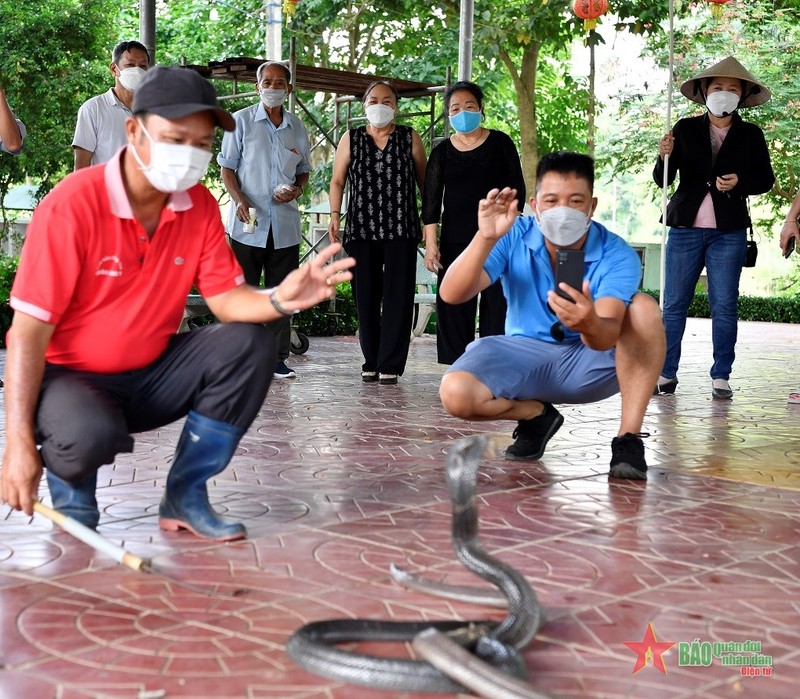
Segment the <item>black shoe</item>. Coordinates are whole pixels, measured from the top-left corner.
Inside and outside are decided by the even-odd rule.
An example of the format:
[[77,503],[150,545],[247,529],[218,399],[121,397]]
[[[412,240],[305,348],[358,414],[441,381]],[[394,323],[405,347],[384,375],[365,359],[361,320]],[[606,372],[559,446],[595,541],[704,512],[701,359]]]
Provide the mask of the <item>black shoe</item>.
[[733,394],[729,384],[726,380],[721,380],[717,379],[712,381],[712,398],[718,400],[731,400]]
[[277,361],[273,374],[273,377],[277,379],[287,379],[296,378],[296,372],[292,369],[287,366],[284,361]]
[[368,383],[377,382],[378,380],[378,373],[375,371],[362,371],[361,376],[362,382]]
[[609,478],[647,480],[647,467],[644,454],[644,445],[641,438],[648,437],[649,433],[628,433],[615,437],[612,441],[612,457],[610,465]]
[[398,375],[389,373],[379,373],[379,385],[394,385],[398,383]]
[[678,378],[668,379],[661,380],[664,378],[660,376],[655,388],[654,387],[653,395],[657,395],[674,394],[678,383]]
[[505,450],[505,458],[515,460],[537,460],[542,457],[547,443],[563,424],[564,420],[563,416],[550,403],[544,403],[545,410],[540,416],[527,420],[520,420],[512,435],[516,441]]

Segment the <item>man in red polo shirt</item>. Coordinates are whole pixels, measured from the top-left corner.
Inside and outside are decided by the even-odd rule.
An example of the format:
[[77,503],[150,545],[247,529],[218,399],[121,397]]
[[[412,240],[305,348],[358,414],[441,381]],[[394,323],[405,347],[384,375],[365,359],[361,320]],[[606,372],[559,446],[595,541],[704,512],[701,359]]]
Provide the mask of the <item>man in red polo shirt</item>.
[[[193,70],[157,67],[147,72],[134,96],[133,117],[126,122],[127,146],[106,164],[80,171],[65,178],[37,207],[27,233],[10,302],[16,313],[7,337],[6,378],[6,445],[0,477],[0,497],[14,508],[31,514],[44,464],[53,508],[95,529],[99,520],[95,491],[98,467],[133,449],[132,433],[153,429],[186,416],[159,510],[161,527],[168,530],[187,529],[202,537],[231,541],[246,536],[244,525],[220,520],[208,501],[206,480],[223,471],[266,397],[276,360],[275,340],[264,324],[332,297],[335,284],[351,278],[352,258],[330,263],[340,246],[330,246],[311,263],[289,274],[277,288],[264,292],[245,285],[242,271],[227,245],[216,200],[199,182],[207,170],[216,125],[233,131],[234,119],[217,105],[215,88]],[[191,285],[196,285],[221,323],[175,335]]]

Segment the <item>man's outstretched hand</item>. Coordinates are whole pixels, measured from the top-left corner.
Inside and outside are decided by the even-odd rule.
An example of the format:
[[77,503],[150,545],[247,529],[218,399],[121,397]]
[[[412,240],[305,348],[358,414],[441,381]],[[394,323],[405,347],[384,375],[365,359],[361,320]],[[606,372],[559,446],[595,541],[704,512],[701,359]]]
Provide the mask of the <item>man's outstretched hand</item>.
[[342,244],[334,243],[327,246],[311,261],[290,273],[276,289],[282,306],[289,311],[304,310],[334,296],[337,284],[351,280],[353,275],[349,270],[355,265],[355,258],[347,257],[333,262],[329,262],[342,248]]

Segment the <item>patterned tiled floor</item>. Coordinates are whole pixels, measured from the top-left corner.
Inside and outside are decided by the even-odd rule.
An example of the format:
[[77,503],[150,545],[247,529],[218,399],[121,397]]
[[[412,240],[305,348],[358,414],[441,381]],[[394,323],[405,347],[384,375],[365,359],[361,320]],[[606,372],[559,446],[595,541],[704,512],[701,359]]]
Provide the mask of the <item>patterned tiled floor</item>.
[[[276,384],[229,468],[210,488],[215,507],[246,523],[251,537],[246,541],[220,545],[157,530],[157,508],[180,424],[138,436],[136,451],[99,472],[100,534],[151,561],[170,577],[214,591],[210,596],[158,576],[129,571],[37,517],[0,510],[0,699],[210,697],[293,699],[355,699],[402,695],[328,681],[295,667],[283,650],[288,635],[306,621],[335,617],[415,620],[501,618],[498,610],[439,599],[401,588],[388,576],[390,563],[456,584],[474,582],[450,550],[449,505],[443,477],[444,453],[458,437],[484,431],[501,450],[510,440],[511,424],[468,424],[445,415],[438,401],[434,338],[414,340],[407,374],[397,386],[363,385],[359,380],[359,350],[354,338],[313,338],[308,354],[290,360],[300,378]],[[487,458],[479,476],[482,540],[489,551],[526,573],[546,611],[546,625],[523,654],[533,686],[547,696],[601,698],[800,697],[800,406],[786,405],[786,394],[799,387],[797,329],[792,326],[744,323],[741,328],[733,402],[711,401],[707,368],[710,363],[709,321],[690,320],[678,394],[653,399],[646,422],[650,477],[648,483],[610,483],[605,475],[619,413],[618,398],[591,405],[562,407],[566,420],[542,461],[530,464]],[[714,643],[759,642],[762,656],[771,656],[771,676],[750,677],[704,653]],[[636,674],[637,652],[626,644],[642,643],[650,623],[659,643],[675,643],[663,656],[665,675],[650,658]]]

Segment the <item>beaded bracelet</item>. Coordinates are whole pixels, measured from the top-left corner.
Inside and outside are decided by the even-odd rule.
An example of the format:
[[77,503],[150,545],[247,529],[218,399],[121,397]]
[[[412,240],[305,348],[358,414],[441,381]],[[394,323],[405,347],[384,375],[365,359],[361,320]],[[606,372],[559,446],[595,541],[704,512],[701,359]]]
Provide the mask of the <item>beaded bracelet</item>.
[[280,314],[284,316],[289,316],[294,315],[295,311],[288,311],[281,305],[277,299],[277,288],[272,290],[269,294],[269,298],[272,305],[275,310]]

